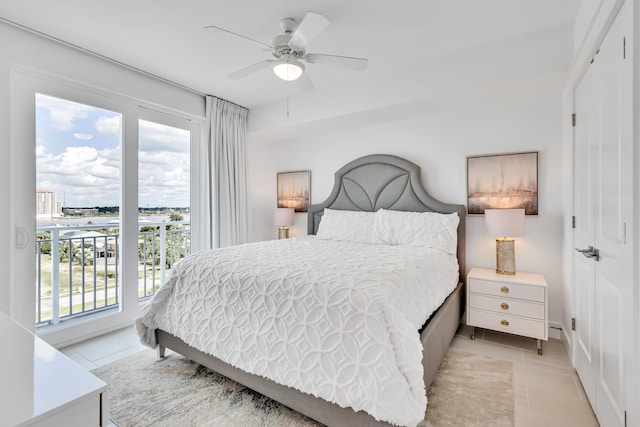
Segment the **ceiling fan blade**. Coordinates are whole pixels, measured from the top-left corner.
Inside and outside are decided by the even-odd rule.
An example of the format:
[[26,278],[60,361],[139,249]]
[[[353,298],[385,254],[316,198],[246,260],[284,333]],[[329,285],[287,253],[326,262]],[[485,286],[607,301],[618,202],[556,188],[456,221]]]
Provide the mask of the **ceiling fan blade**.
[[295,48],[304,49],[310,41],[314,39],[329,25],[329,21],[324,16],[314,12],[308,12],[292,35],[288,45]]
[[323,64],[359,71],[366,69],[368,65],[368,60],[364,58],[351,57],[334,55],[318,54],[308,54],[301,58],[309,63],[318,64]]
[[300,92],[308,92],[314,89],[315,88],[308,75],[306,72],[303,72],[301,76],[297,79],[295,81],[298,88]]
[[241,69],[231,73],[227,77],[234,80],[242,78],[261,70],[261,69],[265,68],[274,62],[274,60],[264,60]]
[[203,28],[208,29],[213,28],[227,33],[244,39],[250,41],[259,45],[265,50],[272,51],[273,47],[270,45],[262,42],[243,35],[233,32],[217,26],[209,25],[211,26],[206,26]]

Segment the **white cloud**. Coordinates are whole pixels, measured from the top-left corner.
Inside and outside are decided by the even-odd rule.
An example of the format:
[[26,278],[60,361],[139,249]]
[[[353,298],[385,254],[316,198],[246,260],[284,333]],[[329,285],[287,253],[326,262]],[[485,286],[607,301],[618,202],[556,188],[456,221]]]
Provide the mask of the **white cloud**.
[[[122,191],[120,177],[121,163],[121,152],[119,148],[101,150],[95,147],[83,146],[66,147],[62,153],[54,154],[47,151],[47,141],[41,141],[36,145],[37,163],[37,178],[38,186],[56,192],[58,199],[64,200],[67,207],[119,206]],[[138,155],[139,206],[144,207],[166,206],[171,207],[185,207],[190,205],[190,132],[150,122],[140,121],[140,145]],[[119,133],[121,128],[120,116],[110,117],[103,116],[95,121],[95,129],[102,134],[109,133]],[[74,137],[81,140],[90,134],[76,133]],[[99,135],[93,134],[94,139],[98,139]]]
[[61,131],[67,131],[74,128],[74,119],[85,119],[88,115],[90,107],[69,101],[47,96],[39,93],[36,97],[36,106],[48,109],[50,121],[53,129]]
[[167,151],[177,153],[189,153],[190,149],[190,132],[186,130],[148,121],[140,120],[139,123],[139,136],[140,134],[139,149],[142,152],[148,152]]
[[56,155],[46,153],[37,159],[37,179],[38,185],[56,192],[61,201],[63,193],[66,200],[66,206],[107,206],[119,204],[120,196],[119,162],[111,160],[112,158],[119,159],[119,149],[97,151],[94,147],[67,147],[64,152]]
[[141,120],[139,124],[140,139],[139,144],[139,170],[139,184],[138,189],[140,206],[166,206],[185,207],[190,205],[190,133],[186,130]]
[[93,135],[81,133],[74,133],[73,135],[76,139],[84,141],[88,141],[93,139]]
[[166,152],[139,152],[139,183],[138,187],[140,206],[171,206],[182,207],[189,206],[190,202],[189,196],[190,192],[190,161],[188,153],[174,153]]
[[101,116],[96,120],[95,125],[96,129],[102,134],[118,134],[121,128],[120,123],[120,117],[121,116],[117,115],[112,117]]

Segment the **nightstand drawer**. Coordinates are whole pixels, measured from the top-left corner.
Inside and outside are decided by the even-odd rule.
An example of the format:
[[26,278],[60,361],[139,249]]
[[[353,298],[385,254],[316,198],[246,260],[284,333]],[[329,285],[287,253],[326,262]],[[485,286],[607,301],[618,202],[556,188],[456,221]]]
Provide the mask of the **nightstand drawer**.
[[480,293],[489,295],[513,298],[544,303],[545,301],[545,288],[539,286],[535,286],[504,282],[498,282],[479,279],[469,279],[469,292],[474,293]]
[[545,330],[545,322],[530,319],[526,319],[507,315],[471,309],[469,313],[469,320],[472,325],[498,331],[502,331],[538,339],[546,339]]
[[545,305],[540,303],[534,303],[506,298],[500,298],[476,294],[470,294],[470,308],[478,309],[500,313],[505,315],[509,314],[519,316],[533,318],[539,320],[545,320]]

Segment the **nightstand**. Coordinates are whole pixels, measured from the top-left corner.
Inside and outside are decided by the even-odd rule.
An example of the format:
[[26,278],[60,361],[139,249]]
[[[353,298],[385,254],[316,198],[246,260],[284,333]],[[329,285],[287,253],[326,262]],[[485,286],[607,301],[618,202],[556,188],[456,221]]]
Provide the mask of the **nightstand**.
[[513,275],[496,274],[495,270],[476,268],[472,268],[467,276],[466,316],[467,324],[472,327],[471,339],[475,339],[475,327],[479,327],[523,336],[537,339],[538,354],[543,355],[542,340],[548,340],[548,286],[543,274],[517,273]]

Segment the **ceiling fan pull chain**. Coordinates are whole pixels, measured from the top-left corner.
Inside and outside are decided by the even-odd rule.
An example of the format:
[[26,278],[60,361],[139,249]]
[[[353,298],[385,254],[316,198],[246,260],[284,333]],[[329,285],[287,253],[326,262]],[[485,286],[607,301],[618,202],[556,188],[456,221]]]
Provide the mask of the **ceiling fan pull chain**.
[[289,116],[289,88],[290,82],[287,82],[285,83],[286,87],[286,113],[287,119]]

